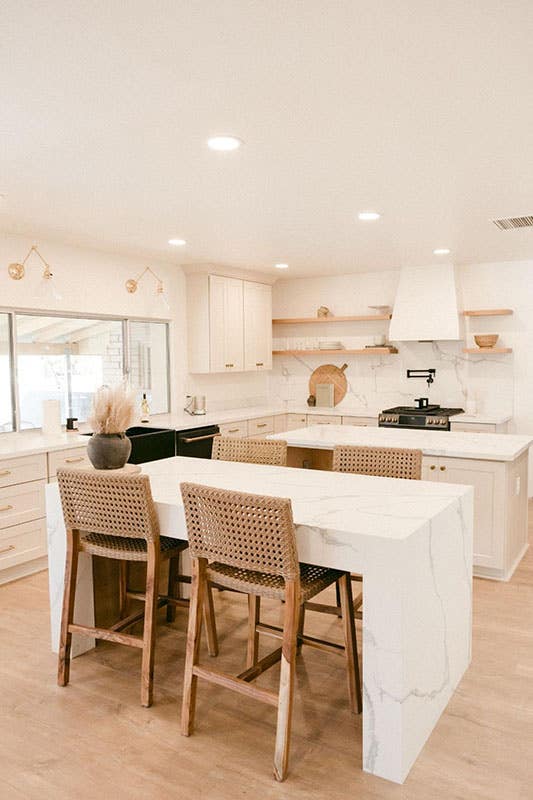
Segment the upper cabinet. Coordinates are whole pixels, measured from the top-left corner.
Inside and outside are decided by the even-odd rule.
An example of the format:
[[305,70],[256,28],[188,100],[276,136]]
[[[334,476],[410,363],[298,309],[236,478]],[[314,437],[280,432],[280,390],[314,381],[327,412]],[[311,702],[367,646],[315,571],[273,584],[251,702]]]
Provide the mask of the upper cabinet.
[[193,373],[206,373],[252,371],[271,368],[272,356],[272,311],[271,286],[224,276],[202,274],[187,276],[187,300],[189,371]]
[[244,281],[243,286],[244,330],[244,367],[246,371],[272,369],[272,293],[271,286],[254,282]]

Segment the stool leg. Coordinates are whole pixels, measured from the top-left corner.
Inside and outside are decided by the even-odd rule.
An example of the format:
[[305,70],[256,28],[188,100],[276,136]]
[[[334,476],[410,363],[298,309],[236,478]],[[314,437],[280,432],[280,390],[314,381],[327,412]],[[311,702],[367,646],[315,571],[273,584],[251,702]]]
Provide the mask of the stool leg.
[[151,706],[153,699],[153,682],[155,647],[156,619],[158,604],[159,570],[160,553],[159,548],[159,542],[155,545],[150,540],[147,544],[148,553],[146,583],[142,657],[141,680],[141,705],[145,707]]
[[[298,633],[298,637],[303,636],[304,632],[305,620],[305,603],[302,603],[300,609],[299,614]],[[302,643],[300,639],[297,639],[297,655],[300,655],[302,650]]]
[[58,675],[57,682],[59,686],[66,686],[69,681],[72,635],[68,629],[73,620],[75,599],[78,557],[79,534],[67,529],[66,536],[66,554],[63,601],[61,622],[58,664]]
[[205,583],[204,616],[207,636],[208,652],[211,657],[217,657],[219,652],[218,645],[218,640],[214,607],[212,588],[207,579]]
[[340,618],[342,616],[341,609],[341,592],[338,580],[335,584],[336,594],[336,603],[338,610],[337,616]]
[[189,610],[189,615],[183,691],[182,703],[181,732],[183,736],[189,736],[193,732],[196,700],[197,678],[193,673],[194,666],[198,664],[202,621],[202,611],[206,586],[206,569],[207,563],[206,559],[191,558],[191,596]]
[[353,713],[361,713],[362,709],[362,705],[361,686],[354,615],[351,581],[349,575],[345,574],[338,581],[340,596],[344,634],[346,659],[347,659],[347,671],[350,705]]
[[128,561],[120,561],[119,564],[119,619],[123,619],[127,616],[128,606],[127,588],[128,586]]
[[[167,595],[173,598],[177,598],[178,596],[176,587],[177,583],[176,579],[180,571],[180,557],[178,556],[169,559],[168,584]],[[170,623],[174,622],[176,618],[176,608],[174,604],[168,603],[166,611],[166,620]]]
[[300,590],[298,581],[286,581],[285,594],[285,617],[283,631],[281,666],[279,690],[278,709],[274,765],[274,773],[276,780],[282,781],[286,778],[288,767],[294,686],[297,635],[300,605]]
[[256,665],[258,660],[259,634],[256,629],[260,619],[260,597],[249,593],[248,598],[248,632],[247,655],[247,668],[251,667]]

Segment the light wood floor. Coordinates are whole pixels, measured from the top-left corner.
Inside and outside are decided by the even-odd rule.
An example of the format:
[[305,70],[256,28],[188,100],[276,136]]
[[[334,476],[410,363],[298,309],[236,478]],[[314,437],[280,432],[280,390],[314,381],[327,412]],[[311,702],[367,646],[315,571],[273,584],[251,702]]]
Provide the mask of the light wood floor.
[[[275,710],[200,682],[196,733],[188,739],[180,737],[178,723],[187,612],[179,609],[176,622],[171,627],[162,622],[158,634],[154,707],[146,709],[139,707],[139,652],[104,643],[97,650],[74,661],[68,689],[55,686],[56,658],[50,653],[46,572],[0,588],[0,799],[5,800],[174,800],[205,798],[216,800],[356,798],[360,800],[530,800],[533,796],[533,547],[509,584],[474,580],[474,661],[403,786],[396,786],[361,772],[361,720],[348,713],[343,660],[307,648],[299,663],[290,776],[285,784],[276,784],[271,775],[274,740]],[[242,670],[245,651],[245,599],[228,592],[215,596],[221,643],[220,666]],[[324,615],[308,614],[311,626],[318,635],[336,630],[337,621]],[[274,670],[261,679],[266,686],[274,683],[278,673]],[[272,604],[268,615],[275,620],[280,611]]]

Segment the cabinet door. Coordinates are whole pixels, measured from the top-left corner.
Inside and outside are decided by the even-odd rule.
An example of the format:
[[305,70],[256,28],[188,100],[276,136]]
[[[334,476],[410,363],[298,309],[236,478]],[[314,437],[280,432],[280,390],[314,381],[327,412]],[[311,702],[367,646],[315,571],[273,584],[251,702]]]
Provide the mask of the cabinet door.
[[272,291],[269,285],[245,281],[243,285],[244,301],[244,370],[267,370],[272,368]]
[[287,424],[286,431],[296,430],[307,426],[307,415],[305,414],[287,413]]
[[274,417],[274,433],[279,433],[287,431],[287,414],[282,414]]
[[487,423],[473,423],[451,422],[451,431],[473,433],[473,432],[490,433],[496,432],[496,425]]
[[438,479],[444,482],[458,484],[466,484],[474,487],[474,565],[499,569],[504,569],[504,550],[506,501],[505,492],[505,467],[504,463],[467,459],[460,459],[440,457],[438,461]]
[[377,427],[378,424],[377,417],[366,417],[346,416],[342,416],[342,424],[347,425],[367,427]]
[[440,481],[439,458],[431,456],[423,456],[422,461],[422,474],[421,479],[425,481]]
[[210,353],[210,372],[227,372],[242,371],[244,367],[243,318],[243,280],[217,276],[210,276],[209,285]]

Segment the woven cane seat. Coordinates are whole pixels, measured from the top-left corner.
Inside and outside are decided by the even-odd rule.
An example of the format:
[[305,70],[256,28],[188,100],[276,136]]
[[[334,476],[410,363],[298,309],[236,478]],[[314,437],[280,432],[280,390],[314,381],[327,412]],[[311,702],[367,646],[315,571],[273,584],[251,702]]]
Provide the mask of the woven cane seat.
[[[96,533],[89,533],[81,536],[80,541],[80,550],[94,555],[117,559],[122,559],[130,561],[147,561],[147,544],[145,539],[141,539]],[[189,543],[160,535],[159,539],[161,555],[166,558],[174,556],[188,547]]]
[[[285,599],[285,579],[280,575],[258,572],[215,562],[209,565],[207,571],[208,579],[218,585],[249,594],[254,594],[277,599]],[[344,574],[337,570],[306,564],[300,562],[300,584],[302,603],[313,597],[338,580]]]
[[363,446],[339,445],[334,448],[332,470],[339,472],[362,474],[374,476],[420,480],[421,476],[422,456],[422,451],[415,449]]

